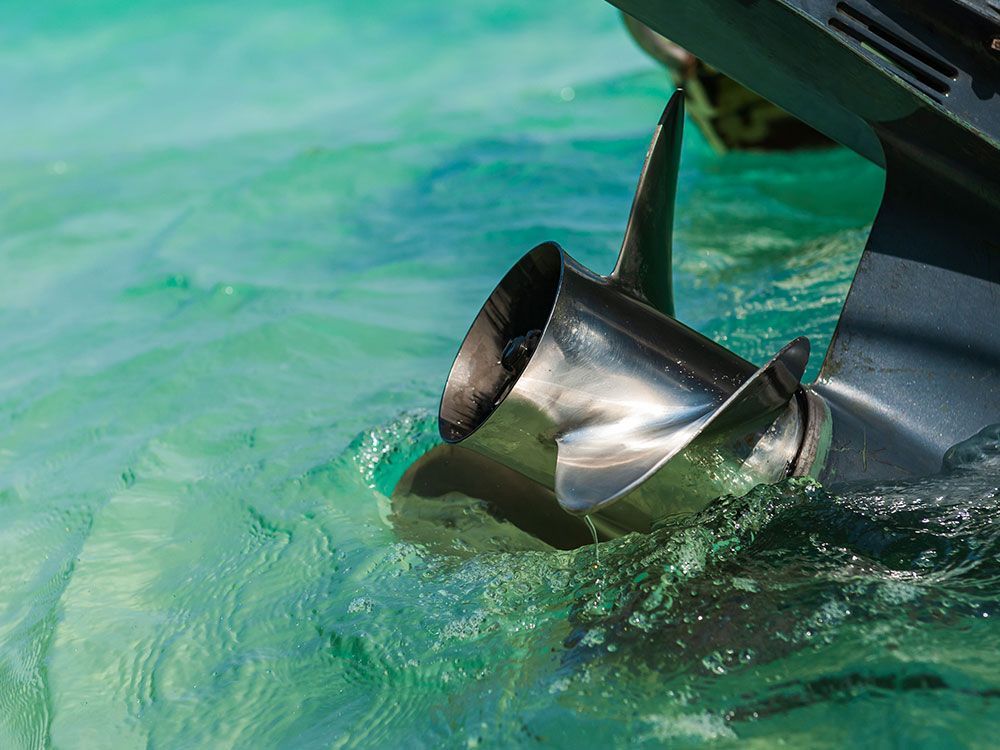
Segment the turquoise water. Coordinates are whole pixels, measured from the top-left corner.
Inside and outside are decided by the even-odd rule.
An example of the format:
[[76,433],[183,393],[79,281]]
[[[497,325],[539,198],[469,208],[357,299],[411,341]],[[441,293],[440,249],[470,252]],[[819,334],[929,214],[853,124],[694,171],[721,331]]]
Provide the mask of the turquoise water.
[[[602,544],[597,567],[593,548],[558,553],[535,544],[471,545],[496,523],[472,503],[442,509],[455,531],[421,518],[426,544],[400,533],[387,497],[404,467],[435,441],[432,413],[453,354],[477,307],[504,270],[536,242],[552,238],[598,272],[610,269],[650,132],[668,95],[665,77],[631,46],[611,8],[600,2],[417,5],[391,0],[368,3],[73,2],[13,0],[0,7],[0,258],[0,345],[0,747],[438,747],[597,746],[988,747],[1000,729],[1000,566],[996,436],[959,454],[943,476],[837,494],[797,482],[719,501],[690,521]],[[680,181],[675,276],[679,317],[759,363],[798,333],[813,337],[815,374],[881,193],[881,172],[843,151],[797,156],[714,156],[690,127]]]

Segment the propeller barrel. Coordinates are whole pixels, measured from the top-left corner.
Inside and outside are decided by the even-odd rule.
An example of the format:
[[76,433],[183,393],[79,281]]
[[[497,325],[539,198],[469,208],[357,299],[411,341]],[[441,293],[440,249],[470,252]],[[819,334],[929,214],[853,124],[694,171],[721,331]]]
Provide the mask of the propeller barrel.
[[[543,243],[520,259],[487,299],[458,352],[442,396],[438,423],[443,440],[471,449],[553,490],[561,508],[578,516],[599,512],[626,496],[635,495],[628,511],[620,508],[613,513],[628,528],[645,525],[656,516],[693,509],[716,496],[787,476],[799,452],[804,433],[804,415],[796,394],[808,355],[808,342],[799,338],[762,370],[633,295],[612,278],[600,277],[579,264],[555,243]],[[636,492],[670,463],[677,465],[666,474],[671,493]]]

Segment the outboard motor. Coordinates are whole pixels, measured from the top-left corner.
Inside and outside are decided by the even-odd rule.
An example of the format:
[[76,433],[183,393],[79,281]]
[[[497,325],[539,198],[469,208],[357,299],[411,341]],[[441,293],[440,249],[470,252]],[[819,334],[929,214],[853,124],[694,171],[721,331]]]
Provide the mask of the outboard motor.
[[682,98],[675,94],[660,121],[641,176],[617,265],[607,278],[588,271],[552,242],[537,246],[515,265],[487,300],[459,350],[442,398],[439,420],[443,444],[416,462],[398,484],[396,495],[441,496],[453,491],[481,499],[522,528],[560,547],[584,543],[589,535],[578,517],[589,516],[604,536],[645,529],[657,518],[698,509],[719,495],[743,492],[758,483],[809,473],[827,484],[912,476],[938,471],[947,448],[1000,421],[1000,249],[995,230],[1000,212],[1000,10],[976,0],[760,0],[750,4],[723,0],[614,0],[615,4],[724,72],[887,170],[885,194],[818,380],[808,388],[800,384],[810,349],[805,339],[795,339],[760,370],[672,318],[670,240],[682,124]]

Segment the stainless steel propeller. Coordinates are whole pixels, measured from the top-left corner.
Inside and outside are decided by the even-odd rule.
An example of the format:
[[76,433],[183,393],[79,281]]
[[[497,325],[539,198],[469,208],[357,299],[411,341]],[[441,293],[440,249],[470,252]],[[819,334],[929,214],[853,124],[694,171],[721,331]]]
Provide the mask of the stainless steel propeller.
[[655,131],[639,181],[618,261],[609,277],[598,276],[575,261],[558,245],[549,241],[534,248],[518,261],[487,299],[460,348],[445,387],[438,417],[443,440],[476,452],[553,491],[556,503],[571,515],[593,515],[608,534],[647,527],[658,516],[697,509],[715,497],[810,469],[815,456],[802,457],[811,406],[799,384],[810,353],[807,339],[796,338],[760,369],[674,319],[670,274],[671,236],[683,121],[683,97],[679,91],[670,100]]

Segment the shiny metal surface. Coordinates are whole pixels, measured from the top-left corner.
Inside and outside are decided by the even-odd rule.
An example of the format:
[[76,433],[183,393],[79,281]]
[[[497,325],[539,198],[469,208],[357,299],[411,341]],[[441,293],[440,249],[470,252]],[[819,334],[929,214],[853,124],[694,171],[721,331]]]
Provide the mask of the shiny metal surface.
[[[760,369],[671,317],[670,244],[683,115],[680,91],[671,100],[657,126],[638,185],[618,262],[609,277],[598,276],[578,263],[554,242],[542,243],[520,259],[490,295],[460,347],[440,401],[439,426],[444,441],[472,451],[506,468],[494,473],[510,491],[466,483],[524,520],[525,502],[510,501],[525,483],[508,481],[510,471],[543,491],[530,493],[541,517],[555,507],[545,493],[552,492],[559,507],[573,515],[591,515],[605,536],[649,528],[653,520],[669,514],[694,511],[721,494],[746,491],[758,483],[776,481],[814,463],[802,450],[816,423],[799,383],[809,356],[808,340],[797,338]],[[433,466],[468,466],[465,477],[475,475],[477,461],[453,454]],[[434,471],[428,468],[412,486],[438,487]]]
[[[589,516],[601,539],[610,539],[633,531],[648,532],[653,522],[663,516],[697,511],[719,495],[744,493],[757,484],[783,476],[785,471],[798,476],[823,463],[824,446],[803,447],[825,440],[829,444],[828,422],[823,404],[813,395],[800,392],[757,442],[739,440],[739,431],[696,440],[624,497]],[[512,535],[511,525],[552,547],[569,549],[592,543],[591,532],[581,517],[566,513],[558,503],[553,488],[533,480],[500,462],[459,444],[444,444],[434,447],[410,466],[393,489],[391,521],[400,536],[425,545],[438,537],[428,529],[428,518],[442,521],[455,537],[449,546],[482,545],[483,540],[463,529],[468,498],[473,498],[500,523],[491,528],[490,546]],[[786,459],[804,430],[805,434],[795,466],[786,467]],[[804,397],[814,402],[808,407],[800,403]]]
[[[738,458],[745,464],[796,391],[808,357],[808,341],[798,338],[761,370],[698,333],[627,294],[612,280],[599,277],[577,263],[553,242],[534,248],[514,266],[484,305],[459,352],[444,391],[440,414],[441,434],[447,442],[459,443],[509,466],[534,481],[554,489],[559,505],[573,514],[592,514],[631,492],[699,437],[723,437],[716,451],[731,443],[748,446]],[[500,361],[506,342],[535,328],[542,331],[537,347],[515,382]],[[777,465],[760,472],[766,482],[784,475],[799,446],[798,418],[780,433]]]
[[670,99],[655,129],[638,182],[618,259],[609,280],[633,297],[668,315],[674,315],[672,280],[672,233],[676,192],[684,118],[684,93],[678,90]]

